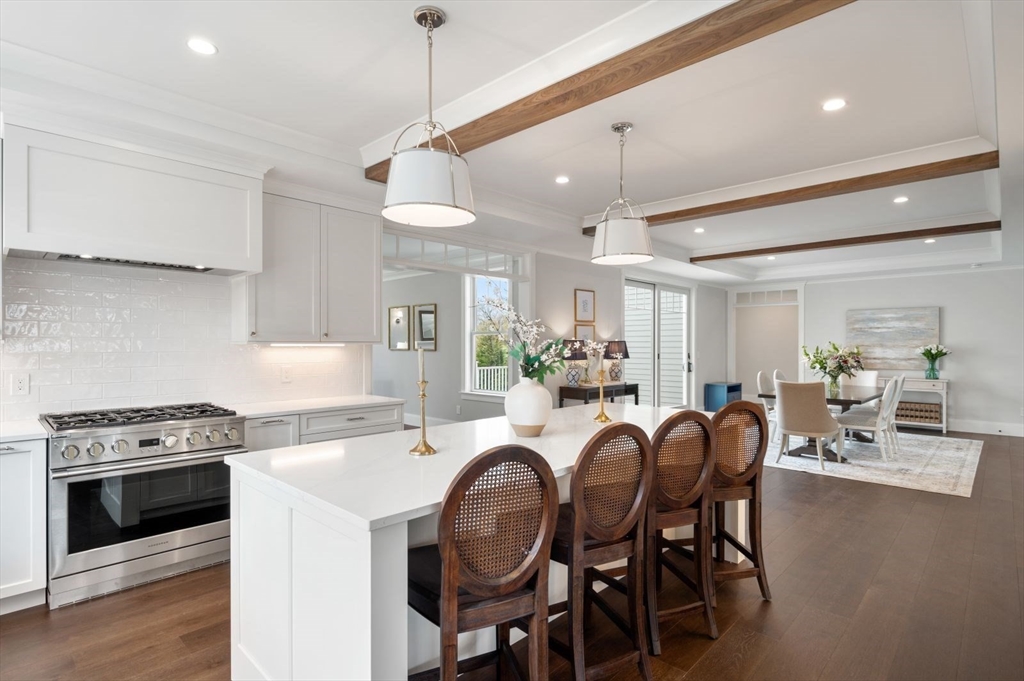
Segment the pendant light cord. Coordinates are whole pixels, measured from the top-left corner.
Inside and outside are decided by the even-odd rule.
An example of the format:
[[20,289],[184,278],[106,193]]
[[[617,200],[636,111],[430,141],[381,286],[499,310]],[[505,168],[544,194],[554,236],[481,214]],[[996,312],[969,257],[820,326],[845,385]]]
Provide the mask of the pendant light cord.
[[432,37],[433,29],[433,23],[432,16],[428,15],[427,22],[428,69],[428,118],[427,122],[428,142],[428,148],[432,149],[432,140],[435,127],[433,119],[432,90],[432,53],[433,41]]
[[625,132],[620,132],[620,140],[619,144],[620,148],[620,165],[619,188],[619,204],[620,218],[623,214],[624,196],[624,156]]

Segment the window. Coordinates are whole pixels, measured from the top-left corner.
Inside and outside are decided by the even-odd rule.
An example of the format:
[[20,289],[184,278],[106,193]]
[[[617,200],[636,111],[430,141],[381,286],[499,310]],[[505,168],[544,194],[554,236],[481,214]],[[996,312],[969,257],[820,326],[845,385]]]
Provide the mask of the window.
[[510,280],[501,278],[467,275],[468,308],[467,313],[469,339],[467,364],[469,369],[467,387],[470,392],[495,394],[502,394],[508,391],[510,378],[509,353],[504,341],[489,322],[490,310],[484,300],[489,298],[510,302]]

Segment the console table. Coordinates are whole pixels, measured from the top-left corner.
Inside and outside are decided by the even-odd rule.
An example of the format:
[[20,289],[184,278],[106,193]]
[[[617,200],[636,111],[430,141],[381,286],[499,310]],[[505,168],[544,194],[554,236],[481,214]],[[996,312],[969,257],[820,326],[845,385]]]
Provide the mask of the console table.
[[[896,425],[916,428],[927,428],[940,429],[943,433],[947,432],[948,424],[947,413],[948,391],[948,379],[925,379],[908,377],[904,384],[904,399],[907,392],[917,392],[934,394],[939,397],[939,412],[941,421],[927,421],[903,420],[897,415]],[[879,379],[883,388],[887,381],[892,380],[889,376]],[[900,404],[906,403],[910,400],[902,399]]]
[[[589,404],[591,400],[597,401],[599,394],[599,384],[581,384],[575,387],[564,385],[559,387],[559,408],[563,407],[565,399],[582,400],[584,404]],[[635,405],[639,405],[639,383],[605,383],[604,388],[604,396],[614,403],[616,396],[623,397],[633,395]]]

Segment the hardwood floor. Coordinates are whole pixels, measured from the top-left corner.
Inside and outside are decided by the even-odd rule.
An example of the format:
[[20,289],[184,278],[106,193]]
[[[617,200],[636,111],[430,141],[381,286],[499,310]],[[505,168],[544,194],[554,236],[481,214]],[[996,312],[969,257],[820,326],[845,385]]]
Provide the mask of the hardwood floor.
[[[762,602],[754,579],[720,585],[716,615],[721,636],[716,642],[707,638],[699,613],[662,623],[663,655],[652,659],[656,679],[922,679],[1024,680],[1024,439],[995,436],[959,435],[985,441],[971,498],[961,498],[775,469],[766,469],[764,519],[766,564],[774,601]],[[0,679],[230,679],[228,565],[220,565],[51,612],[42,607],[0,617]],[[596,610],[587,650],[596,656],[613,655],[621,634]],[[551,679],[569,679],[569,665],[552,653]],[[665,599],[678,599],[682,590],[667,576]],[[632,668],[613,678],[640,678]],[[472,679],[493,678],[487,669]]]

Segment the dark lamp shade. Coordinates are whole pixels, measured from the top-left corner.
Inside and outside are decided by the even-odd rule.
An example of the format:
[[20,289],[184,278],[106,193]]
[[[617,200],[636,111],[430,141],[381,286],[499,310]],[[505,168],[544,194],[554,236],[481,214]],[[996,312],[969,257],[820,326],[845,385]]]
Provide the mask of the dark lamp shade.
[[628,359],[629,355],[626,342],[622,340],[614,340],[608,342],[605,350],[604,359]]
[[573,339],[571,339],[564,341],[567,348],[573,348],[566,359],[570,361],[582,361],[588,359],[580,341]]

